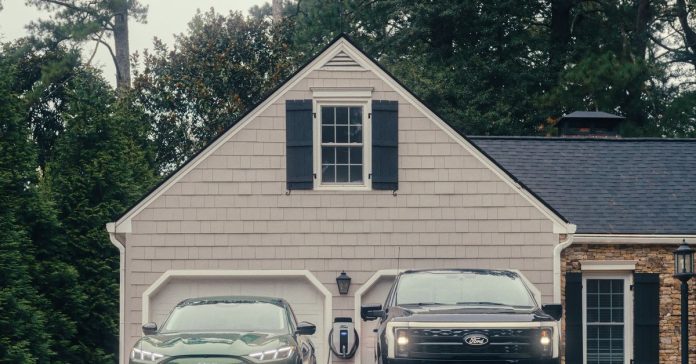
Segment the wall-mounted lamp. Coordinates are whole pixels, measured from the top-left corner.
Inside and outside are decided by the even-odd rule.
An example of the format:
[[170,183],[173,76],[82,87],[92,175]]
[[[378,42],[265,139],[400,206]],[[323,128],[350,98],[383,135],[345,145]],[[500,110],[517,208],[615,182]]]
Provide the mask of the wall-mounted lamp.
[[347,275],[347,274],[344,270],[336,279],[337,284],[338,286],[338,290],[341,295],[345,295],[348,294],[351,282],[351,277]]

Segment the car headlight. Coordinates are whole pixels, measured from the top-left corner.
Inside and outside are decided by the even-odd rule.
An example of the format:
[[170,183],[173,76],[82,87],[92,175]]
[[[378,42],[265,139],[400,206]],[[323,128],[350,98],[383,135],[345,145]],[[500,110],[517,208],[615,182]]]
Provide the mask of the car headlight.
[[259,361],[266,361],[286,359],[292,355],[293,351],[293,347],[288,346],[282,348],[260,352],[249,354],[248,357],[255,359]]
[[540,344],[546,347],[547,346],[551,344],[552,340],[552,332],[549,330],[543,330],[541,331],[540,340]]
[[131,359],[143,361],[147,361],[155,363],[166,357],[161,354],[135,348],[131,351]]

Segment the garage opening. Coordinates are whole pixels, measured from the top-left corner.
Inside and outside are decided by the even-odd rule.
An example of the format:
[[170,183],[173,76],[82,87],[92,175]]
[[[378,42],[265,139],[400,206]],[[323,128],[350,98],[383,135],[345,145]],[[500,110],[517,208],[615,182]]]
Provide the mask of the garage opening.
[[160,327],[174,306],[184,299],[194,297],[235,295],[277,297],[287,300],[292,307],[299,321],[307,321],[317,325],[317,331],[311,338],[317,350],[317,361],[323,363],[326,359],[326,340],[327,326],[330,322],[331,302],[331,294],[310,272],[305,271],[168,271],[143,294],[143,322],[155,321]]

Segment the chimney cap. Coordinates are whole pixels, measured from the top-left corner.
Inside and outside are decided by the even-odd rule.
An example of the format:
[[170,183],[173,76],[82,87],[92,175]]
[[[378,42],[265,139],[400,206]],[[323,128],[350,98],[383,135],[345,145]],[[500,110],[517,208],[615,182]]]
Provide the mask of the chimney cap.
[[575,111],[571,113],[565,115],[559,120],[568,119],[614,119],[621,120],[625,119],[625,117],[599,111]]

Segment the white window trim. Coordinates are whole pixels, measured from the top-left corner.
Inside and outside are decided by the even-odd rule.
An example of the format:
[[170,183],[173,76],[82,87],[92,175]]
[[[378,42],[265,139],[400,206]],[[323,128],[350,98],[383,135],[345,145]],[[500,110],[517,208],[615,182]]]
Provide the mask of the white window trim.
[[633,315],[634,311],[633,304],[633,292],[631,288],[633,284],[633,272],[624,270],[608,270],[606,271],[583,271],[582,278],[582,311],[583,347],[583,364],[587,364],[587,317],[586,313],[587,305],[587,295],[586,288],[588,279],[624,279],[624,350],[625,354],[624,359],[624,364],[630,364],[633,359]]
[[599,271],[635,271],[637,262],[636,260],[590,260],[586,261],[580,261],[582,272]]
[[[314,190],[341,191],[368,191],[372,189],[371,172],[372,150],[371,139],[371,115],[372,103],[371,99],[359,98],[324,98],[313,100],[313,129],[314,177]],[[321,156],[321,106],[363,106],[363,184],[343,184],[331,183],[323,184],[321,173],[322,169]]]

